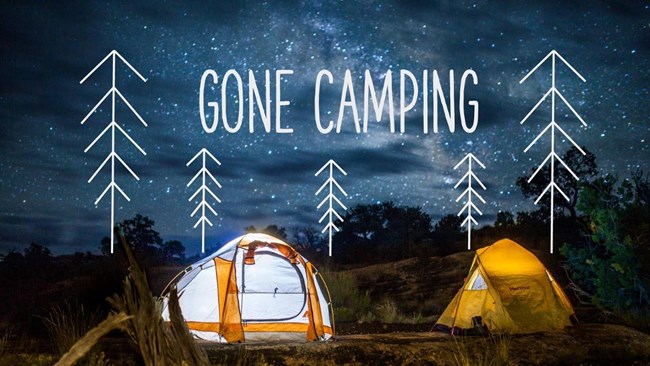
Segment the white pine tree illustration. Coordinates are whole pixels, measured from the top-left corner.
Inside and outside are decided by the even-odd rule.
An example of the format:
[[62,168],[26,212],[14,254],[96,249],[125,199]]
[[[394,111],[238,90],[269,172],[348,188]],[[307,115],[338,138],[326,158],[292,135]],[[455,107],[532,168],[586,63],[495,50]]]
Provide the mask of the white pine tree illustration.
[[456,202],[460,201],[463,198],[465,198],[465,203],[462,209],[458,212],[457,216],[461,216],[466,211],[466,216],[464,220],[460,225],[462,227],[467,226],[467,249],[471,250],[471,233],[472,223],[478,225],[477,221],[473,218],[472,213],[474,210],[482,217],[482,213],[476,205],[472,202],[472,198],[476,197],[485,205],[485,200],[476,191],[471,183],[476,182],[484,191],[486,188],[472,170],[472,161],[476,162],[481,167],[485,170],[485,166],[471,153],[468,153],[454,168],[454,170],[458,169],[464,162],[467,162],[467,173],[458,181],[454,187],[455,190],[466,180],[467,188],[457,197]]
[[335,196],[334,186],[345,196],[348,196],[345,191],[334,178],[334,168],[344,175],[348,175],[334,160],[330,159],[327,163],[325,163],[315,175],[316,176],[320,175],[328,167],[328,178],[318,190],[315,194],[317,196],[327,187],[327,194],[317,207],[317,210],[321,208],[327,201],[328,204],[327,209],[318,221],[321,223],[327,218],[328,220],[321,233],[328,231],[329,245],[329,256],[332,256],[332,238],[333,234],[332,230],[341,231],[334,223],[334,217],[342,222],[344,220],[335,209],[334,202],[336,202],[339,206],[345,210],[348,208]]
[[531,147],[536,144],[539,139],[548,132],[550,135],[550,151],[546,158],[538,167],[528,180],[529,184],[540,171],[548,162],[550,165],[550,172],[549,183],[536,200],[534,204],[538,204],[542,197],[548,193],[550,200],[550,253],[553,253],[554,247],[554,206],[555,192],[558,192],[568,202],[570,199],[555,182],[555,173],[556,161],[573,176],[574,179],[579,180],[579,178],[571,169],[560,157],[556,152],[556,132],[559,132],[563,136],[585,156],[585,153],[556,121],[556,96],[566,105],[582,124],[587,127],[586,123],[556,87],[556,62],[558,58],[565,65],[584,82],[587,82],[580,73],[572,66],[556,51],[552,50],[530,71],[525,75],[519,83],[522,83],[550,58],[552,67],[551,80],[551,87],[522,120],[520,123],[523,124],[540,105],[551,95],[551,119],[549,123],[525,149],[524,152],[528,152]]
[[192,213],[191,213],[190,217],[194,217],[201,210],[201,215],[193,227],[195,228],[201,223],[202,254],[205,252],[205,227],[206,223],[212,227],[213,225],[206,215],[206,209],[212,213],[215,217],[218,216],[217,212],[213,209],[206,199],[206,193],[210,195],[216,202],[221,203],[221,201],[209,187],[208,187],[206,178],[210,178],[218,188],[222,188],[221,184],[218,181],[208,170],[206,165],[207,161],[206,157],[208,157],[214,161],[217,165],[221,165],[218,159],[203,147],[185,166],[190,166],[197,158],[201,157],[201,168],[187,184],[188,188],[201,176],[201,185],[188,200],[190,202],[200,195],[201,199]]
[[111,197],[111,209],[110,228],[111,236],[110,240],[111,246],[111,253],[113,253],[114,239],[114,233],[113,226],[115,223],[115,189],[128,201],[131,200],[115,181],[115,165],[116,159],[137,181],[139,178],[123,159],[116,152],[116,131],[118,131],[145,156],[146,153],[129,135],[116,121],[116,97],[120,98],[146,128],[147,124],[118,89],[116,86],[116,62],[118,58],[144,82],[146,82],[145,78],[132,66],[117,51],[113,50],[88,73],[79,83],[82,84],[100,67],[108,60],[111,59],[112,69],[112,86],[96,105],[90,111],[81,122],[83,125],[88,119],[102,104],[110,95],[111,99],[111,121],[106,127],[91,143],[83,152],[87,153],[109,130],[111,135],[111,151],[87,182],[91,183],[105,165],[110,161],[111,171],[111,178],[110,182],[96,200],[95,203],[96,206],[109,190]]

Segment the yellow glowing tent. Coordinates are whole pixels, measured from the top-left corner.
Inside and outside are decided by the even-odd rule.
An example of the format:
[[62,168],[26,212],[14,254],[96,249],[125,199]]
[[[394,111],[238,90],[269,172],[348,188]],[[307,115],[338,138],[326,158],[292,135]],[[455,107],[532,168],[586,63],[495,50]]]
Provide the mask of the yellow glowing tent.
[[570,324],[574,311],[566,295],[550,273],[536,256],[512,240],[503,239],[487,247],[478,249],[465,282],[454,298],[437,321],[435,328],[456,333],[480,326],[485,327],[492,332],[527,333],[562,329]]

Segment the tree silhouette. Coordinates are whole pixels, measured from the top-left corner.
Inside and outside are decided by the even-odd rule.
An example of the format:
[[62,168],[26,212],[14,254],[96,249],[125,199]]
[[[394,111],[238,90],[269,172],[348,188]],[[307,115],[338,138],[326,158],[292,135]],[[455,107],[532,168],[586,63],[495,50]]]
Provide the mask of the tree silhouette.
[[[576,147],[572,147],[562,156],[562,160],[572,167],[573,172],[579,177],[579,180],[574,179],[573,175],[562,166],[556,167],[555,176],[555,182],[569,198],[569,200],[556,200],[554,205],[557,212],[562,213],[566,211],[572,219],[576,219],[578,216],[576,209],[578,201],[580,190],[598,175],[598,171],[595,155],[582,146],[585,153],[584,156]],[[526,198],[537,197],[545,190],[548,184],[548,178],[550,175],[550,166],[545,166],[529,183],[529,177],[525,176],[519,177],[516,183],[520,188]],[[550,196],[543,196],[538,203],[541,209],[547,212],[550,208]]]
[[321,252],[323,250],[327,248],[327,242],[319,229],[311,225],[305,225],[303,226],[296,226],[292,228],[293,235],[292,236],[292,242],[299,251]]
[[342,262],[374,262],[391,259],[391,260],[400,259],[414,255],[413,251],[415,244],[420,244],[429,239],[431,232],[431,218],[418,207],[397,206],[392,202],[384,202],[379,204],[359,205],[352,207],[344,217],[344,221],[337,223],[341,230],[333,237],[341,248],[335,249],[337,260],[341,259]]
[[287,232],[286,228],[273,224],[267,226],[263,229],[259,229],[252,225],[244,228],[246,233],[264,233],[272,236],[286,241],[288,239]]
[[163,260],[168,263],[175,262],[182,262],[185,258],[185,248],[181,242],[177,240],[172,240],[164,243],[160,249],[160,253]]
[[32,242],[24,251],[24,258],[28,260],[35,261],[49,261],[52,257],[51,252],[48,248],[38,244]]
[[464,219],[454,214],[449,214],[442,217],[434,226],[432,235],[434,243],[440,248],[440,254],[445,255],[456,251],[457,244],[462,243],[465,238],[462,224]]
[[511,212],[507,211],[499,211],[496,216],[494,227],[500,229],[510,229],[515,226],[515,223],[514,216]]
[[[123,232],[126,239],[133,249],[134,253],[143,259],[156,260],[161,259],[160,255],[160,251],[163,241],[158,232],[154,229],[155,221],[146,216],[137,213],[133,218],[124,220],[117,225]],[[107,237],[102,240],[102,253],[105,255],[111,252],[110,241]]]

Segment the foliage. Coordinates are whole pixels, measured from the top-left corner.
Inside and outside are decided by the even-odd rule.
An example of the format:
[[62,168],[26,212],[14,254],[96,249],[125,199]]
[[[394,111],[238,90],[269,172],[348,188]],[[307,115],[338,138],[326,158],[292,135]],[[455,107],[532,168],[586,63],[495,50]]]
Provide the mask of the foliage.
[[219,357],[214,357],[217,365],[247,366],[263,366],[274,365],[271,363],[267,362],[263,353],[257,352],[252,352],[247,350],[246,344],[236,345],[236,351],[225,352],[221,352]]
[[0,357],[0,366],[14,366],[19,365],[42,366],[51,366],[55,360],[54,356],[49,354],[29,353],[22,353],[18,354],[8,354]]
[[378,262],[388,259],[401,259],[413,256],[416,252],[416,245],[430,240],[431,230],[431,217],[419,207],[397,206],[392,202],[384,202],[379,204],[359,205],[352,207],[344,217],[344,221],[335,223],[341,230],[334,235],[333,243],[336,260],[343,263]]
[[[575,147],[571,147],[561,158],[580,179],[576,180],[569,171],[564,168],[561,163],[556,163],[555,176],[555,183],[566,193],[570,200],[567,202],[564,198],[555,200],[555,207],[560,213],[564,211],[568,212],[570,217],[574,219],[578,216],[576,209],[581,188],[587,183],[596,177],[598,172],[595,155],[582,146],[586,154],[584,155]],[[520,188],[525,197],[536,199],[544,190],[549,183],[550,171],[550,166],[547,165],[542,168],[531,182],[528,182],[529,176],[523,176],[518,178],[516,183]],[[538,202],[544,212],[548,212],[550,205],[550,195],[546,195]],[[531,175],[534,173],[535,169],[531,169]]]
[[4,329],[0,329],[0,360],[3,360],[4,356],[8,354],[9,354],[9,343],[12,336],[12,332],[11,329],[6,328]]
[[160,255],[165,262],[170,263],[174,262],[177,263],[182,262],[185,258],[185,248],[181,242],[177,240],[170,240],[172,241],[167,241],[161,246],[160,251]]
[[430,317],[424,317],[420,311],[410,315],[402,312],[399,306],[392,300],[388,298],[385,298],[373,308],[371,312],[361,319],[362,322],[379,322],[383,324],[413,324],[432,323],[433,319]]
[[[135,255],[142,261],[146,263],[175,263],[182,262],[185,258],[185,248],[180,241],[174,240],[164,242],[158,232],[154,229],[155,221],[146,216],[137,213],[133,218],[122,221],[118,226],[122,231],[130,244]],[[101,250],[104,255],[110,255],[110,239],[106,236],[101,243]]]
[[371,310],[371,300],[368,292],[362,293],[359,289],[356,279],[351,275],[343,273],[322,271],[321,274],[328,285],[333,304],[334,317],[335,321],[359,321],[361,316],[368,314]]
[[[129,265],[129,273],[124,282],[124,292],[120,295],[115,295],[108,300],[116,311],[99,324],[90,330],[70,348],[56,364],[58,366],[70,366],[75,364],[81,359],[86,357],[87,364],[95,366],[106,365],[107,361],[103,353],[87,357],[87,353],[99,342],[100,338],[115,329],[123,329],[138,348],[145,365],[209,365],[206,353],[194,343],[181,314],[176,288],[171,290],[168,305],[171,326],[166,325],[161,316],[161,302],[153,297],[144,272],[136,260],[130,245],[126,243],[123,233],[118,229],[118,236],[121,240]],[[56,311],[49,322],[55,332],[60,328],[71,329],[67,333],[77,335],[80,321],[69,321],[75,317],[68,311]]]
[[146,216],[137,213],[133,218],[124,220],[124,221],[118,224],[118,226],[122,231],[133,249],[134,253],[142,254],[148,256],[151,254],[156,254],[163,242],[159,233],[152,228],[155,225],[155,221]]
[[95,353],[89,353],[103,336],[116,329],[122,328],[124,323],[130,318],[126,314],[122,313],[110,314],[106,319],[90,330],[69,349],[54,366],[71,366],[77,364],[80,360],[84,360],[86,366],[104,366],[109,364],[103,352]]
[[24,250],[24,258],[31,261],[41,263],[49,263],[52,258],[51,252],[48,248],[41,245],[35,243],[31,243],[29,247]]
[[637,311],[650,308],[648,293],[650,281],[647,265],[650,261],[650,252],[647,245],[650,235],[650,181],[638,170],[629,178],[616,187],[617,178],[611,176],[601,177],[583,191],[580,196],[579,210],[587,216],[588,225],[585,229],[587,236],[586,244],[580,246],[565,244],[560,250],[567,259],[567,266],[574,281],[585,291],[591,294],[593,303],[601,308],[617,312],[624,311]]
[[464,219],[454,214],[449,214],[444,216],[435,224],[433,232],[433,239],[435,244],[442,245],[442,249],[441,254],[445,255],[456,251],[460,249],[464,248],[464,241],[463,228],[461,225]]
[[446,358],[450,364],[458,366],[506,366],[512,364],[509,358],[511,343],[511,339],[509,335],[505,334],[496,334],[486,338],[482,338],[454,337],[454,345],[446,355]]
[[133,254],[122,233],[118,232],[120,238],[129,263],[129,274],[124,282],[124,293],[112,296],[109,301],[115,311],[126,314],[131,317],[125,324],[124,328],[132,342],[139,350],[145,365],[209,365],[206,353],[195,344],[183,319],[178,301],[178,297],[175,287],[170,292],[168,306],[171,326],[166,325],[161,316],[162,302],[152,295],[146,276]]
[[495,220],[494,227],[498,229],[510,229],[514,227],[515,225],[514,215],[511,212],[507,211],[498,211],[497,215]]
[[99,315],[97,311],[91,312],[87,312],[82,304],[66,303],[60,306],[56,306],[52,307],[48,315],[41,318],[59,355],[62,355],[89,330],[98,322]]
[[328,241],[320,231],[320,230],[310,225],[305,225],[303,226],[295,226],[292,230],[293,233],[292,238],[292,243],[295,249],[306,257],[313,260],[321,256],[328,251]]
[[273,224],[267,226],[263,229],[259,229],[252,225],[244,228],[246,233],[264,233],[283,240],[287,240],[288,238],[286,228]]

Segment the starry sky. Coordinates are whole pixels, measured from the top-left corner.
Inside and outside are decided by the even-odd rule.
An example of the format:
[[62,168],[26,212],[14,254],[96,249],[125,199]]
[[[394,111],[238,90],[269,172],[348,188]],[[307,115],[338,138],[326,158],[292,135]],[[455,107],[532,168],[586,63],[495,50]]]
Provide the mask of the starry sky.
[[[101,2],[34,3],[20,1],[0,4],[0,251],[21,250],[32,241],[49,246],[55,254],[98,250],[101,238],[110,234],[110,201],[107,196],[96,207],[94,203],[110,180],[110,167],[105,167],[89,185],[88,180],[110,151],[110,133],[85,154],[84,150],[111,120],[110,98],[83,125],[79,123],[111,87],[111,65],[98,69],[83,85],[78,82],[114,48],[148,80],[144,83],[121,63],[117,67],[116,86],[149,125],[145,128],[123,103],[116,103],[116,121],[147,153],[146,157],[118,135],[115,150],[141,179],[137,181],[124,169],[116,169],[116,181],[132,201],[116,198],[116,222],[141,213],[153,218],[164,240],[180,239],[192,254],[200,249],[200,232],[190,215],[197,203],[187,201],[197,187],[185,187],[199,168],[185,163],[204,146],[223,163],[209,166],[223,188],[211,187],[223,202],[212,206],[219,214],[207,232],[209,246],[238,235],[247,225],[319,225],[318,198],[314,194],[324,179],[313,175],[329,158],[337,161],[349,175],[336,178],[349,195],[344,201],[347,206],[391,200],[398,204],[420,206],[435,219],[460,209],[453,186],[463,173],[452,168],[469,151],[487,166],[476,173],[485,184],[482,224],[491,222],[499,210],[521,211],[535,208],[515,186],[516,177],[530,173],[548,154],[548,138],[526,154],[522,150],[549,123],[550,103],[543,104],[523,126],[519,122],[551,86],[551,72],[548,63],[522,85],[518,81],[554,48],[586,78],[585,84],[565,67],[557,66],[557,87],[589,125],[585,129],[566,107],[557,107],[558,122],[576,142],[595,153],[600,170],[625,177],[636,168],[650,170],[647,141],[650,137],[649,96],[650,6],[641,2],[594,2],[584,8],[571,2],[510,2],[500,6],[487,2],[436,1],[432,2],[400,1],[249,2],[239,1],[181,2]],[[320,104],[323,121],[337,117],[345,69],[352,74],[359,114],[363,115],[363,74],[368,69],[379,89],[388,70],[392,70],[395,108],[399,105],[399,69],[408,69],[416,75],[421,88],[423,70],[437,70],[446,89],[451,68],[455,70],[457,97],[461,72],[471,68],[478,76],[478,85],[466,87],[466,99],[479,100],[479,123],[475,133],[464,133],[459,123],[452,134],[441,117],[439,133],[422,133],[422,94],[406,118],[406,133],[390,133],[387,116],[379,123],[371,121],[367,133],[357,133],[348,108],[340,133],[319,134],[314,121],[314,86],[317,73],[324,68],[332,72],[334,84],[324,84]],[[199,117],[199,83],[205,69],[214,69],[221,77],[230,68],[241,74],[244,84],[244,125],[238,133],[227,133],[220,122],[214,134],[204,132]],[[282,126],[294,128],[292,134],[265,133],[258,118],[253,133],[248,132],[248,69],[253,71],[263,94],[264,71],[273,71],[292,68],[295,74],[283,77],[281,98],[292,103],[282,109]],[[227,89],[229,119],[236,119],[237,84],[230,82]],[[207,101],[220,101],[220,86],[206,88]],[[557,149],[562,152],[571,146],[562,138]]]

